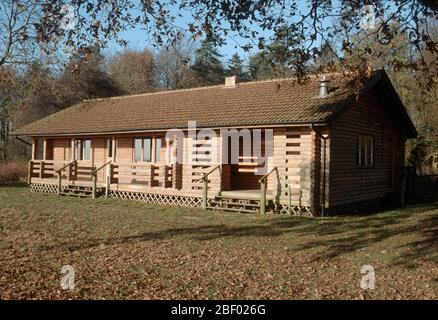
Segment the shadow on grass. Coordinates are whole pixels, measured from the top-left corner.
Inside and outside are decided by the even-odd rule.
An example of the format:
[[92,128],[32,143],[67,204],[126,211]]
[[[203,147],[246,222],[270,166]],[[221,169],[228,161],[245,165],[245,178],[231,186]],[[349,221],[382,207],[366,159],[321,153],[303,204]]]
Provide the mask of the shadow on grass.
[[[112,245],[150,241],[158,241],[188,237],[200,241],[205,241],[228,238],[253,237],[275,237],[284,236],[285,241],[289,239],[294,251],[310,250],[316,247],[321,247],[325,249],[314,258],[317,260],[322,258],[329,259],[372,246],[386,240],[391,239],[390,250],[397,249],[404,249],[392,263],[410,266],[412,261],[419,259],[436,261],[432,254],[438,251],[438,216],[426,212],[436,209],[437,205],[417,205],[393,211],[366,216],[342,217],[335,217],[322,219],[288,218],[280,217],[275,219],[254,224],[239,226],[229,226],[222,224],[210,224],[191,227],[171,228],[158,231],[126,236],[95,239],[76,244],[58,244],[53,247],[40,249],[45,250],[55,249],[60,246],[71,251],[83,250],[102,245]],[[407,237],[415,234],[415,238],[406,242]],[[413,215],[418,216],[412,220]],[[425,212],[425,216],[420,214]]]
[[[109,246],[113,245],[146,241],[159,241],[187,237],[200,241],[207,241],[227,238],[260,237],[273,238],[282,236],[282,243],[289,241],[294,251],[312,250],[317,247],[324,248],[314,259],[325,258],[330,259],[375,245],[388,240],[390,249],[401,251],[392,263],[410,266],[417,259],[430,260],[436,262],[438,249],[438,213],[427,213],[438,209],[438,202],[434,202],[438,196],[436,184],[422,183],[417,190],[417,198],[421,203],[393,210],[359,216],[341,216],[322,219],[310,219],[291,217],[280,217],[267,220],[262,219],[258,222],[231,226],[223,224],[204,224],[196,226],[170,228],[152,232],[116,237],[103,237],[99,239],[89,239],[76,244],[66,243],[58,243],[45,247],[40,247],[41,251],[64,249],[75,251],[96,247],[104,244]],[[5,187],[22,188],[27,184],[13,184]],[[175,225],[181,223],[175,220]]]
[[[306,250],[318,246],[322,246],[326,249],[320,255],[320,257],[327,258],[331,258],[366,248],[390,239],[389,249],[404,249],[400,255],[392,262],[402,265],[410,265],[417,259],[434,259],[431,254],[438,251],[438,216],[428,216],[422,219],[416,220],[415,224],[409,223],[409,216],[402,217],[398,216],[397,218],[369,220],[364,224],[347,224],[348,231],[342,226],[336,224],[328,226],[331,230],[328,232],[322,227],[313,228],[308,228],[303,231],[307,234],[314,233],[323,237],[309,242],[300,246],[297,250]],[[410,239],[413,235],[416,237],[412,240],[406,241],[406,239]],[[324,237],[330,234],[334,236]]]
[[417,177],[416,189],[415,192],[416,202],[420,204],[434,203],[438,203],[438,180],[434,177],[426,176],[421,177]]

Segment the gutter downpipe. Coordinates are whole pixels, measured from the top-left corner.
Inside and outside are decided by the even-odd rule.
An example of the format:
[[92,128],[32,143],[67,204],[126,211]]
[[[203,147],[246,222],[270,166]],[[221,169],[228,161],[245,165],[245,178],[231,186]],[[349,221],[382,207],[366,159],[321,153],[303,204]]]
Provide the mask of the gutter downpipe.
[[322,180],[322,184],[320,200],[321,214],[322,218],[324,218],[325,209],[326,195],[326,168],[327,166],[326,161],[327,163],[326,156],[326,142],[329,137],[329,135],[325,136],[319,133],[315,128],[314,124],[310,124],[310,127],[322,141]]
[[26,144],[30,146],[32,146],[32,144],[24,140],[17,135],[9,135],[14,137],[21,142]]

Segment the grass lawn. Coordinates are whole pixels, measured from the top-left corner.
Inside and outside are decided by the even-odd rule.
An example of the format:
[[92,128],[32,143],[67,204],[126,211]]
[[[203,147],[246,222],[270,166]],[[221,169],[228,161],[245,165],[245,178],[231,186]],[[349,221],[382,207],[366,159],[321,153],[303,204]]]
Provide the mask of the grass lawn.
[[[370,298],[397,299],[438,298],[438,203],[432,199],[427,203],[365,216],[349,216],[320,219],[272,215],[265,216],[206,212],[202,210],[143,204],[138,202],[107,199],[78,199],[38,193],[34,194],[25,186],[0,187],[0,299],[84,299],[136,298],[143,299],[203,298],[212,299],[365,299]],[[376,287],[373,291],[360,289],[361,267],[366,264],[375,267]],[[75,269],[75,290],[63,290],[60,285],[62,265],[72,265]]]

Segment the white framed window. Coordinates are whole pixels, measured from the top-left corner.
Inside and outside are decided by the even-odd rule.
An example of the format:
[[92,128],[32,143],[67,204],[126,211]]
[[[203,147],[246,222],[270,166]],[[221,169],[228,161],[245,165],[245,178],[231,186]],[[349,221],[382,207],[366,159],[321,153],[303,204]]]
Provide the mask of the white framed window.
[[135,162],[160,162],[161,160],[162,137],[141,137],[137,138],[134,138],[134,153],[133,157]]
[[134,162],[151,162],[152,160],[152,138],[150,137],[146,137],[142,138],[135,138],[134,141]]
[[76,160],[91,160],[91,140],[87,139],[80,139],[75,141],[76,149]]
[[356,164],[361,167],[372,167],[374,164],[374,140],[373,136],[365,135],[361,135],[357,137],[356,142]]

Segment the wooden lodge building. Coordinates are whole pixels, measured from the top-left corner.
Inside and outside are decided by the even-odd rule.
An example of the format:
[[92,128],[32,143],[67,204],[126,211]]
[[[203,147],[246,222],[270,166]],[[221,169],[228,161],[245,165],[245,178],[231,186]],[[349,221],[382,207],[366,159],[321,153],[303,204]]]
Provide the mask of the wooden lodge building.
[[[32,139],[32,158],[29,164],[29,183],[32,191],[41,191],[73,196],[94,196],[105,195],[112,198],[133,199],[157,203],[244,212],[276,212],[306,215],[335,214],[375,205],[388,196],[399,200],[403,198],[405,143],[407,139],[416,137],[416,130],[384,70],[377,71],[357,92],[346,77],[338,74],[312,78],[300,85],[293,78],[243,83],[235,83],[235,77],[227,78],[224,85],[143,94],[85,101],[27,125],[15,131],[16,136],[26,136]],[[260,142],[260,153],[254,144],[244,142],[246,137],[254,137],[257,132]],[[226,130],[237,132],[237,140],[229,136]],[[229,154],[237,153],[237,161],[229,161]],[[187,126],[195,121],[197,128]]]

